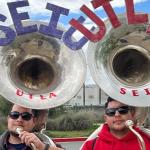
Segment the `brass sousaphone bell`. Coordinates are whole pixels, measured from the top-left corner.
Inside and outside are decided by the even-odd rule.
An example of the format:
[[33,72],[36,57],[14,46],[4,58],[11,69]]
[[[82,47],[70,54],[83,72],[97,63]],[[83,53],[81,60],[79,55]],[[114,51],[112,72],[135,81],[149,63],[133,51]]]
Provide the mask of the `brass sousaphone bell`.
[[[44,35],[38,32],[26,34],[25,35],[17,36],[15,40],[11,44],[7,46],[0,47],[0,71],[1,69],[0,78],[0,94],[7,99],[12,102],[29,108],[36,109],[45,109],[55,107],[63,104],[71,99],[79,90],[81,88],[85,78],[86,70],[86,65],[83,53],[80,49],[78,52],[76,52],[70,49],[59,39],[52,37]],[[28,22],[23,22],[23,26],[34,24],[40,25],[45,23],[38,21],[26,21]],[[1,38],[5,35],[1,34]]]
[[150,35],[146,33],[147,27],[150,25],[146,24],[139,24],[129,25],[124,15],[119,15],[119,21],[121,22],[121,26],[114,29],[111,25],[110,20],[105,21],[107,32],[104,38],[100,42],[94,43],[90,42],[88,49],[88,58],[87,56],[88,63],[92,76],[94,80],[99,86],[103,91],[113,98],[118,100],[126,104],[142,107],[140,106],[150,106],[150,47]]

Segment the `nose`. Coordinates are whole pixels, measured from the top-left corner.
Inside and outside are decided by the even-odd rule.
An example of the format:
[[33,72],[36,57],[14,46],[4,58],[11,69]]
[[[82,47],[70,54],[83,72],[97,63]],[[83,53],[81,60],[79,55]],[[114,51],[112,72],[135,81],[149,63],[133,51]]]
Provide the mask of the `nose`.
[[120,116],[120,112],[119,114],[118,110],[116,110],[115,115],[116,116]]
[[22,116],[20,114],[17,120],[18,121],[23,121]]

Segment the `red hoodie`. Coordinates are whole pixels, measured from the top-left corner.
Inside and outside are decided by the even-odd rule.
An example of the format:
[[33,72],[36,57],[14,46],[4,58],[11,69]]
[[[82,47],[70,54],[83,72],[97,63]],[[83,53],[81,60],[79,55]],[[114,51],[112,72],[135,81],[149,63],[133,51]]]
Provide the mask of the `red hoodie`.
[[[94,145],[93,143],[94,143],[94,139],[87,141],[82,148],[82,150],[137,150],[141,150],[136,136],[131,132],[129,132],[126,136],[121,139],[119,139],[113,136],[109,131],[108,125],[106,124],[105,124],[102,129],[99,133],[97,138]],[[146,147],[146,150],[150,150],[150,136],[149,136],[142,131],[138,128],[134,128],[142,137],[144,139]],[[94,146],[94,149],[92,147]]]

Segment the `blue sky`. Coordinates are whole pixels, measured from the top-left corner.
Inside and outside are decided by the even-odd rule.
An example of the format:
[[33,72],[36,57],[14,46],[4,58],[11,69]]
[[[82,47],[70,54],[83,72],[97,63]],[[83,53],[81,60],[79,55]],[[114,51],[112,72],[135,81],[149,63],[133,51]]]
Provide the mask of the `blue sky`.
[[[68,25],[68,22],[73,18],[77,18],[81,15],[82,15],[86,18],[87,18],[82,12],[81,10],[80,12],[80,8],[82,5],[82,4],[77,8],[71,9],[67,7],[63,7],[69,9],[70,11],[69,10],[69,15],[67,16],[63,16],[62,14],[59,20],[59,22],[65,25]],[[139,1],[137,2],[134,0],[135,2],[135,6],[134,4],[135,10],[135,12],[137,12],[150,13],[150,1],[147,0],[143,1]],[[32,13],[31,18],[37,20],[49,20],[50,16],[51,16],[51,12],[50,11],[46,13],[44,13],[36,12],[36,14],[31,12]],[[125,5],[119,6],[115,5],[113,8],[116,13],[116,14],[125,13],[126,11]],[[92,8],[93,12],[102,18],[107,18],[107,16],[103,9],[101,8],[95,10]],[[92,6],[89,2],[88,5],[88,6],[92,7]],[[60,6],[58,1],[58,4],[56,5]],[[87,5],[86,3],[83,4]],[[118,1],[120,1],[120,0],[116,0]],[[117,1],[115,0],[113,0],[115,1]]]
[[[107,16],[102,8],[102,7],[96,9],[95,11],[93,7],[92,8],[91,0],[28,0],[29,4],[29,6],[27,7],[19,8],[18,11],[23,12],[28,12],[31,19],[32,20],[41,20],[47,22],[48,22],[51,16],[51,11],[45,9],[47,3],[51,3],[65,8],[70,10],[68,16],[63,16],[62,14],[59,20],[59,23],[65,25],[65,28],[69,28],[70,25],[67,23],[73,18],[79,18],[80,15],[82,15],[87,19],[84,24],[90,26],[90,24],[93,25],[92,21],[87,17],[80,11],[80,8],[83,4],[90,8],[96,14],[101,18],[106,20]],[[150,13],[150,0],[133,0],[134,2],[135,12],[141,12]],[[6,15],[7,19],[5,23],[8,24],[12,24],[12,22],[9,11],[7,6],[7,2],[20,1],[22,0],[0,0],[0,13]],[[125,5],[125,0],[112,0],[111,3],[112,6],[116,14],[124,13],[126,12]]]
[[[87,18],[86,15],[83,14],[81,10],[80,12],[80,7],[84,4],[90,8],[93,12],[102,18],[107,18],[107,15],[106,15],[104,10],[101,8],[99,8],[95,10],[93,9],[91,4],[90,1],[87,0],[88,3],[80,3],[82,4],[77,6],[79,7],[69,8],[68,5],[63,8],[66,8],[70,10],[69,13],[69,15],[67,16],[63,16],[62,14],[59,20],[59,22],[65,25],[68,25],[68,23],[72,18],[76,18],[76,19],[81,15],[82,15],[86,18]],[[150,0],[134,0],[134,4],[135,12],[137,12],[150,13]],[[51,16],[51,12],[49,10],[49,12],[47,11],[46,13],[36,12],[36,14],[32,12],[31,13],[31,18],[37,20],[49,20],[50,16]],[[120,5],[114,4],[114,6],[113,7],[113,2],[110,3],[112,4],[114,11],[117,13],[115,14],[125,13],[126,11],[125,4]],[[60,4],[60,0],[55,0],[57,1],[53,4],[55,4],[59,6],[61,6]],[[118,2],[122,1],[122,3],[126,0],[112,0],[115,2],[119,1]],[[52,3],[53,3],[53,1],[49,2]],[[29,0],[30,3],[31,0]],[[46,6],[46,3],[45,4]]]

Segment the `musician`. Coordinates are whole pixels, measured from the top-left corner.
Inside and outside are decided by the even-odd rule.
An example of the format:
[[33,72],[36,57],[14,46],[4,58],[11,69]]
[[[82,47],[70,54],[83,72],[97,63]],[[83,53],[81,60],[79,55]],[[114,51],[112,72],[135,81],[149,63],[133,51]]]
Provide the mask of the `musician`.
[[[33,133],[31,133],[33,128],[35,127],[38,115],[37,117],[37,115],[36,110],[34,110],[27,108],[14,104],[12,107],[7,119],[8,123],[8,131],[5,132],[0,138],[0,150],[31,150],[31,146],[33,143],[37,150],[62,150],[61,148],[50,146],[49,145],[44,143],[44,140],[43,142]],[[16,132],[16,128],[18,128],[18,127],[22,129],[22,131],[20,134],[20,135]]]
[[[103,126],[97,137],[88,141],[87,140],[81,149],[82,150],[127,150],[141,150],[139,142],[136,136],[127,128],[125,124],[126,120],[132,120],[136,122],[134,117],[135,115],[135,107],[132,107],[124,104],[115,100],[110,97],[109,96],[105,105],[105,111],[104,118],[106,122]],[[141,135],[144,140],[146,146],[146,150],[150,150],[150,137],[137,127],[135,125],[133,128]]]

